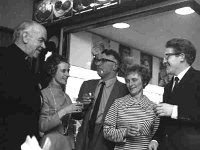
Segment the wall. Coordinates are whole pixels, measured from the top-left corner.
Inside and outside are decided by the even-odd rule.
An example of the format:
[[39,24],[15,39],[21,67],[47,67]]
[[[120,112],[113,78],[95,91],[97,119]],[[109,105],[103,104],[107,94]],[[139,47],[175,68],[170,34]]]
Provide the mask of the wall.
[[16,26],[21,22],[25,20],[30,20],[32,19],[33,5],[33,0],[0,0],[0,26],[9,27],[7,28],[12,28],[12,29]]
[[[94,38],[99,40],[100,38],[100,36],[95,36],[91,33],[87,32],[82,32],[72,33],[70,36],[70,61],[71,65],[77,66],[80,67],[87,69],[90,69],[90,65],[92,60],[92,56],[91,52],[93,45],[93,36]],[[153,57],[153,61],[152,70],[153,72],[152,77],[151,84],[158,85],[158,78],[160,63],[160,59],[156,57]],[[133,63],[140,64],[140,51],[136,49],[132,48],[131,49],[131,56],[133,60]],[[110,40],[108,43],[109,43],[109,45],[105,47],[111,48],[117,51],[118,51],[119,47],[119,43]]]
[[92,37],[90,33],[84,32],[80,32],[76,33],[70,34],[70,54],[69,59],[70,57],[70,63],[73,65],[81,67],[86,69],[90,69],[90,66],[92,58],[91,50],[92,48]]

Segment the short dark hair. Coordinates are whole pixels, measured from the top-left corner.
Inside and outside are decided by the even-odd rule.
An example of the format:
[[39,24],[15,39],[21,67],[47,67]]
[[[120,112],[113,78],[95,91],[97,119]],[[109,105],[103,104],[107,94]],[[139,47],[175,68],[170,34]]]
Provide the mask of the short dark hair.
[[103,54],[104,54],[108,56],[110,55],[114,57],[117,61],[118,65],[118,70],[116,71],[118,71],[121,65],[121,59],[119,53],[112,49],[105,49],[100,53]]
[[58,66],[61,62],[65,62],[65,63],[69,64],[68,60],[66,60],[68,59],[56,53],[53,53],[52,55],[48,57],[45,63],[45,69],[47,74],[51,76],[51,80],[55,75],[57,71],[58,67]]
[[189,40],[185,39],[175,38],[170,40],[166,43],[165,47],[168,48],[173,48],[175,53],[181,53],[179,54],[183,53],[185,54],[185,58],[188,64],[191,65],[192,65],[192,64],[194,61],[196,57],[196,49],[192,43]]
[[125,74],[125,78],[129,75],[134,72],[135,73],[136,73],[141,76],[142,81],[143,85],[143,87],[144,89],[149,82],[151,78],[150,72],[149,69],[142,65],[134,64],[136,65],[131,66],[127,68]]

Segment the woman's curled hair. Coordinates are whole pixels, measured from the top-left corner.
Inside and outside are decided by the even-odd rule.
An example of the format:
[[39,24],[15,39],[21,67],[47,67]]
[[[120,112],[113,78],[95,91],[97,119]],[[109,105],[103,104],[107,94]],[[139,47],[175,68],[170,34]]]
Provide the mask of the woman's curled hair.
[[131,74],[132,73],[136,73],[141,76],[141,78],[143,85],[143,87],[144,89],[149,82],[151,78],[150,72],[148,68],[142,65],[135,64],[135,65],[128,67],[125,73],[125,77]]
[[44,68],[46,72],[51,78],[52,79],[55,75],[57,71],[58,67],[58,65],[62,62],[68,63],[69,65],[67,58],[64,57],[58,54],[54,53],[52,55],[48,57],[45,63]]

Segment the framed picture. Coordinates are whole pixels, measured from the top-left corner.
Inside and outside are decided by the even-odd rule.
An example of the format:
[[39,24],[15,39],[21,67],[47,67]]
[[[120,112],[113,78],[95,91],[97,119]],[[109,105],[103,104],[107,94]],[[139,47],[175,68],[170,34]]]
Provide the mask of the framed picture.
[[170,82],[173,76],[168,74],[167,74],[165,65],[163,63],[163,59],[160,59],[159,76],[158,74],[158,85],[163,87]]
[[120,70],[118,74],[118,76],[123,77],[124,77],[125,71],[126,73],[126,68],[130,65],[132,64],[131,49],[130,47],[120,44],[119,45],[119,54],[121,58],[122,64],[121,62]]
[[151,76],[152,78],[152,62],[153,58],[152,55],[151,55],[141,52],[140,62],[142,66],[143,65],[149,69]]

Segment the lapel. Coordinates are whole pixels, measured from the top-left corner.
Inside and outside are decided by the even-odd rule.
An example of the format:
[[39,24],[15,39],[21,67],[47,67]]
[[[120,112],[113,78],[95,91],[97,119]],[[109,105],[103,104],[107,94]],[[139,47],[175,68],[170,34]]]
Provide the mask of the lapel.
[[87,85],[89,86],[85,88],[88,89],[88,93],[91,92],[89,93],[94,93],[99,82],[99,80],[94,80],[89,84],[91,85]]
[[[105,118],[105,117],[109,109],[114,101],[118,96],[120,86],[119,88],[119,83],[116,79],[116,81],[114,85],[108,100],[106,105],[105,108],[102,119],[101,124],[98,129],[98,136],[100,133],[100,129],[101,131]],[[97,138],[93,141],[97,142],[96,141],[98,137],[99,136],[94,137]]]
[[176,89],[177,90],[171,91],[173,83],[173,78],[171,81],[166,87],[165,90],[163,97],[164,102],[167,102],[171,104],[176,104],[178,102],[178,98],[176,97],[181,97],[179,96],[183,94],[181,93],[185,91],[182,91],[183,88],[190,79],[192,79],[192,74],[193,76],[194,69],[191,67],[186,73],[180,81]]
[[179,83],[179,87],[180,87],[184,86],[185,82],[189,81],[191,79],[194,72],[195,71],[194,68],[191,67],[186,73],[180,81]]
[[[105,117],[109,109],[114,101],[118,96],[117,92],[118,94],[119,92],[119,84],[118,83],[120,82],[116,81],[114,85],[108,100],[106,105],[105,108],[102,119],[101,123],[101,127],[102,127],[105,119]],[[100,130],[102,128],[99,128],[99,132]]]
[[173,79],[171,79],[171,81],[165,86],[164,91],[163,98],[163,102],[168,102],[172,94],[172,93],[171,89],[172,91]]
[[[87,85],[85,88],[85,90],[88,90],[84,93],[94,93],[99,82],[99,80],[93,80],[88,84]],[[87,115],[87,119],[85,120],[89,121],[92,108],[91,105],[88,109]]]
[[180,93],[179,92],[182,88],[183,87],[187,84],[185,83],[192,79],[192,74],[193,76],[194,69],[191,67],[185,74],[181,80],[180,81],[175,91],[171,92],[174,94]]
[[118,82],[117,79],[114,85],[110,95],[108,101],[106,105],[102,119],[101,125],[102,124],[103,125],[105,117],[109,109],[113,103],[114,101],[118,96],[117,92],[118,93],[119,93],[119,89]]

